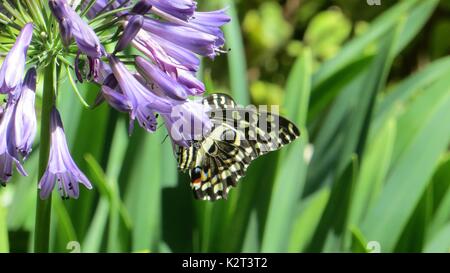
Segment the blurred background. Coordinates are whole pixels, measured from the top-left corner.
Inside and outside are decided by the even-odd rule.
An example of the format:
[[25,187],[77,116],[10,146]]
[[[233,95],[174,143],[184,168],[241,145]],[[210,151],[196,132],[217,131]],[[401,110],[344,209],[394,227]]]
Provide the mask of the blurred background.
[[[211,0],[199,1],[200,11],[227,7],[233,20],[225,29],[229,53],[204,62],[201,76],[210,92],[229,92],[238,103],[280,105],[282,113],[301,128],[302,136],[288,147],[255,160],[237,188],[232,190],[228,200],[211,203],[193,200],[187,175],[178,173],[170,142],[163,128],[151,135],[137,128],[131,138],[127,134],[127,117],[105,106],[88,111],[79,104],[66,79],[62,77],[59,104],[72,154],[76,162],[95,185],[92,191],[83,189],[79,200],[63,200],[55,193],[53,197],[51,250],[57,252],[250,252],[450,252],[450,77],[450,0],[407,0],[403,1],[377,0]],[[36,197],[38,145],[25,165],[30,177],[15,176],[7,187],[0,189],[0,252],[27,252],[32,250]],[[83,95],[93,101],[98,90],[94,85],[83,84]]]

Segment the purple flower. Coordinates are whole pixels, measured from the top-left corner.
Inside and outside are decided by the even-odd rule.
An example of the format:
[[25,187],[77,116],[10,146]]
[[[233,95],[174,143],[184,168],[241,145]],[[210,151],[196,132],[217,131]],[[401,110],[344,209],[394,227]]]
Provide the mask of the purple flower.
[[141,0],[134,5],[131,11],[131,13],[144,15],[150,11],[152,7],[153,0]]
[[15,43],[7,55],[4,61],[0,70],[0,93],[11,93],[15,91],[15,89],[19,87],[22,81],[24,73],[27,51],[31,41],[33,30],[33,24],[28,22],[22,29]]
[[[80,51],[93,58],[98,58],[106,55],[106,51],[101,44],[99,39],[95,33],[89,25],[84,21],[80,17],[65,0],[49,0],[49,5],[52,12],[55,17],[56,17],[60,24],[66,19],[69,27],[66,27],[66,31],[70,31],[72,37],[74,37]],[[65,33],[66,37],[69,34]]]
[[[104,12],[119,8],[120,7],[131,1],[127,0],[119,0],[113,1],[108,7],[109,0],[97,0],[94,4],[90,9],[86,15],[90,19],[94,18]],[[85,9],[89,3],[91,1],[83,1],[82,5],[83,9]]]
[[220,48],[223,44],[223,39],[221,37],[194,29],[190,27],[182,26],[178,24],[170,22],[162,22],[148,18],[146,18],[143,25],[143,29],[147,31],[152,35],[158,36],[163,39],[171,42],[177,45],[200,55],[212,58],[222,52]]
[[115,48],[115,52],[119,52],[126,48],[128,45],[134,38],[142,27],[144,19],[142,15],[137,15],[133,16],[129,19],[121,37],[117,43]]
[[187,93],[185,87],[180,84],[173,78],[169,75],[150,62],[141,57],[136,57],[135,62],[136,67],[142,76],[148,81],[156,85],[164,91],[167,96],[173,99],[178,100],[187,100]]
[[150,132],[156,131],[157,120],[156,122],[155,112],[164,113],[169,113],[172,107],[171,103],[167,100],[158,96],[150,91],[128,71],[124,64],[120,62],[117,58],[111,55],[109,58],[111,67],[115,77],[124,95],[131,104],[130,117],[130,133],[133,127],[134,120],[137,119],[141,127]]
[[15,155],[18,153],[25,159],[31,151],[33,142],[36,134],[37,123],[36,118],[35,107],[36,73],[36,69],[32,68],[28,70],[28,71],[14,107],[13,113],[7,129],[7,144],[9,155]]
[[113,74],[112,73],[106,77],[101,89],[101,95],[112,107],[121,112],[128,112],[132,110],[132,104],[122,92],[118,83]]
[[77,199],[79,195],[79,183],[82,183],[87,189],[92,189],[92,186],[87,178],[79,169],[71,157],[67,144],[63,127],[60,115],[56,108],[52,108],[50,123],[51,137],[51,142],[49,158],[47,168],[39,183],[38,187],[40,190],[40,199],[47,199],[54,187],[56,181],[58,184],[58,188],[60,195],[64,198],[69,198],[69,197]]
[[186,100],[182,102],[176,102],[170,114],[162,114],[168,132],[173,142],[177,145],[187,147],[191,145],[193,140],[200,140],[211,131],[212,125],[207,113],[209,110],[203,103],[195,101]]
[[193,71],[197,71],[199,67],[200,62],[197,56],[190,51],[180,46],[174,44],[155,35],[151,35],[142,29],[137,35],[133,41],[134,46],[148,57],[163,70],[170,73],[176,73],[177,69],[181,69]]
[[17,170],[24,176],[28,176],[26,172],[18,159],[18,154],[14,149],[12,154],[9,153],[8,148],[8,143],[10,139],[8,137],[8,128],[12,118],[14,109],[14,104],[11,99],[7,103],[1,118],[0,125],[0,182],[3,186],[8,182],[12,175],[14,166],[15,165]]
[[219,10],[207,12],[196,12],[193,17],[189,22],[189,26],[193,28],[210,34],[217,37],[216,46],[220,47],[224,46],[225,42],[224,34],[220,28],[221,27],[231,21],[231,19],[226,13],[226,9],[221,9],[223,10]]
[[146,2],[148,2],[152,5],[159,10],[163,12],[171,15],[179,19],[187,21],[192,17],[197,7],[196,1],[188,0],[174,0],[168,1],[154,0],[150,0]]
[[60,31],[61,39],[64,46],[67,47],[70,45],[73,38],[72,35],[71,26],[65,17],[59,23],[59,27]]
[[197,96],[201,95],[206,91],[205,86],[202,81],[199,80],[193,72],[182,70],[178,70],[177,77],[178,82],[186,87],[188,91],[189,95]]

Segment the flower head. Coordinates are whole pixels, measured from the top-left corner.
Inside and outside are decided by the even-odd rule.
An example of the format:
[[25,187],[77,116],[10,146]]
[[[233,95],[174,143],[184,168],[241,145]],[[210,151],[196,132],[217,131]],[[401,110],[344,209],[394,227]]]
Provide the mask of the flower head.
[[[158,117],[162,118],[174,145],[190,146],[193,140],[201,139],[210,132],[212,125],[204,105],[200,98],[205,91],[205,84],[195,76],[199,69],[201,56],[213,58],[223,52],[225,41],[221,26],[230,21],[225,11],[198,12],[196,0],[103,0],[89,1],[50,0],[46,1],[7,1],[0,5],[0,15],[1,41],[0,56],[6,56],[0,69],[0,93],[7,94],[7,101],[4,107],[0,107],[0,180],[6,184],[15,168],[23,175],[27,175],[21,164],[30,155],[37,128],[35,105],[36,79],[53,80],[53,82],[44,82],[43,86],[57,86],[57,82],[66,77],[78,93],[77,83],[89,82],[98,85],[99,91],[93,106],[89,106],[80,93],[76,94],[85,106],[94,107],[105,101],[116,110],[129,114],[130,120],[129,132],[132,132],[135,119],[147,132],[154,132],[157,128]],[[42,100],[42,104],[48,111],[51,106],[51,145],[47,168],[39,183],[40,198],[48,198],[56,183],[62,198],[79,197],[79,182],[90,189],[91,185],[70,156],[60,116],[54,105],[56,96],[45,96],[54,90],[57,97],[65,93],[45,87],[42,98],[52,97],[51,101]],[[132,56],[123,51],[129,44],[141,52],[140,57]],[[24,76],[25,64],[32,68]],[[50,9],[52,17],[40,12]],[[35,74],[45,70],[45,77]],[[9,40],[15,42],[11,48]],[[32,39],[34,30],[36,38]],[[26,24],[30,19],[34,22]]]
[[62,123],[60,115],[57,109],[53,108],[50,121],[51,139],[50,151],[48,163],[46,170],[39,183],[40,195],[41,199],[45,199],[49,196],[57,182],[58,191],[63,198],[73,198],[77,199],[79,195],[79,183],[83,184],[86,188],[91,189],[92,186],[87,178],[74,162],[71,156],[68,148]]
[[33,23],[29,23],[24,26],[19,34],[15,43],[9,52],[4,61],[0,70],[0,93],[10,93],[14,91],[21,84],[23,77],[27,52],[29,46],[32,38],[33,28]]

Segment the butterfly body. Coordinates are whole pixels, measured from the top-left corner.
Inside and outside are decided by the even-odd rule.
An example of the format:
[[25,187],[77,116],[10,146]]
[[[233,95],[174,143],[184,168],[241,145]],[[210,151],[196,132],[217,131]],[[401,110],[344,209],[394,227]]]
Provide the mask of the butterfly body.
[[195,140],[190,147],[178,147],[177,152],[179,169],[184,172],[188,171],[191,178],[191,186],[195,198],[205,200],[226,199],[231,188],[236,186],[239,180],[244,176],[249,165],[256,158],[268,152],[276,150],[296,139],[301,134],[293,123],[282,117],[268,112],[260,112],[255,109],[237,106],[230,96],[223,94],[213,94],[204,99],[203,104],[211,109],[208,113],[213,125],[209,134],[200,140]]

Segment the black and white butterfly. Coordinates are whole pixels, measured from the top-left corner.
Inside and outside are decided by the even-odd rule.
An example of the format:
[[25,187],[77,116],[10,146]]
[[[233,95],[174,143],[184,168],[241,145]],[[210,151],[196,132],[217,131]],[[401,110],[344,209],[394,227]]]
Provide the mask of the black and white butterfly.
[[299,137],[300,132],[294,124],[285,118],[265,111],[259,111],[255,108],[237,106],[231,97],[225,94],[213,94],[204,98],[203,103],[209,109],[208,113],[213,125],[209,134],[200,140],[195,140],[190,147],[177,147],[178,167],[180,171],[184,172],[188,171],[191,179],[191,186],[195,199],[209,200],[226,199],[231,188],[236,186],[239,180],[244,176],[249,165],[256,158],[264,154],[278,149]]

